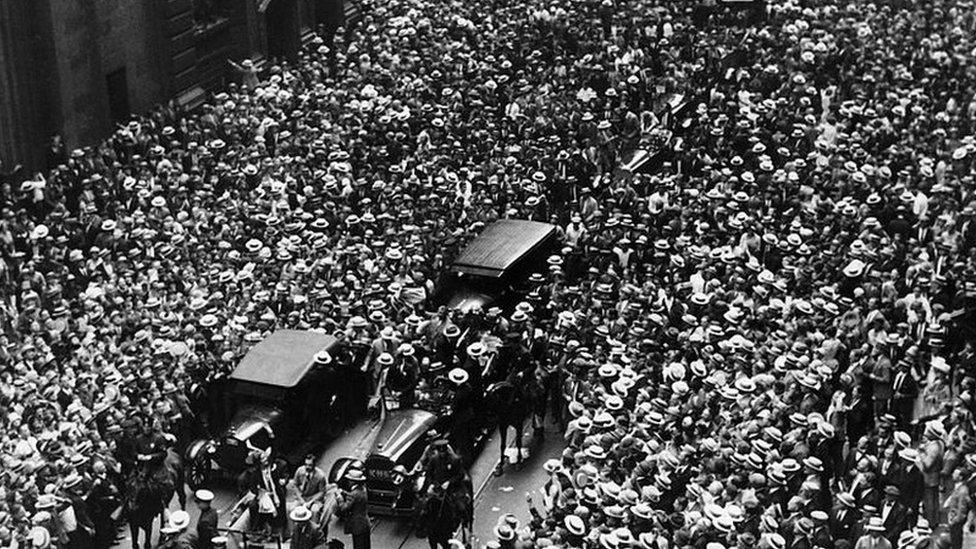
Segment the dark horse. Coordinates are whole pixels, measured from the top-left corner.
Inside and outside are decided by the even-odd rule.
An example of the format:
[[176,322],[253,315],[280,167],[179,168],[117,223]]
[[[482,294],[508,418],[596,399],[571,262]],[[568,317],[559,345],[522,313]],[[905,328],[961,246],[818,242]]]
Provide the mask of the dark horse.
[[528,364],[521,368],[513,368],[506,379],[489,385],[485,391],[485,405],[495,419],[500,436],[500,459],[494,474],[499,475],[503,472],[509,427],[514,428],[516,433],[516,463],[522,465],[522,440],[525,421],[532,415],[534,423],[538,417],[538,424],[534,425],[536,434],[541,433],[541,420],[545,412],[545,392],[544,387]]
[[182,464],[178,455],[172,451],[168,451],[165,457],[157,462],[149,461],[142,464],[135,471],[127,483],[129,490],[125,499],[125,511],[130,530],[133,549],[138,549],[140,529],[146,534],[144,548],[150,549],[154,522],[158,516],[162,527],[165,519],[164,514],[174,495],[178,495],[181,508],[185,508],[186,498],[184,487],[184,476]]
[[419,512],[417,518],[417,532],[419,537],[426,537],[431,549],[450,549],[450,541],[460,527],[463,539],[465,543],[473,526],[473,486],[469,476],[465,474],[462,479],[453,481],[444,486],[434,486],[429,494],[422,498],[419,503]]

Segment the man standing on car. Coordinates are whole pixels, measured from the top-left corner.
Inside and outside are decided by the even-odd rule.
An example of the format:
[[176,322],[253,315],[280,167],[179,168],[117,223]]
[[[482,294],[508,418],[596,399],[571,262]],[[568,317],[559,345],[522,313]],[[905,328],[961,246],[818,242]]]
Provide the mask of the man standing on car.
[[346,472],[344,479],[351,485],[349,491],[341,492],[336,513],[343,519],[345,532],[352,536],[353,549],[370,549],[370,524],[367,509],[367,493],[365,487],[365,475],[360,469],[351,469]]

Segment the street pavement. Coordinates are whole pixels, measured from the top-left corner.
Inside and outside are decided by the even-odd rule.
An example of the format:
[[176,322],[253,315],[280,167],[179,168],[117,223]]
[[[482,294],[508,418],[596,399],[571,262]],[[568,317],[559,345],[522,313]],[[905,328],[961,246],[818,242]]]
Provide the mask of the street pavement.
[[[539,490],[547,478],[541,464],[547,459],[559,456],[563,448],[563,441],[557,428],[549,426],[544,441],[533,441],[528,427],[524,438],[527,456],[521,467],[507,465],[502,476],[494,477],[493,472],[498,462],[500,441],[497,432],[490,437],[470,471],[476,493],[473,547],[479,548],[494,537],[493,531],[500,515],[509,512],[514,513],[523,523],[530,518],[525,498],[529,491],[535,493],[535,501],[539,502]],[[365,419],[346,429],[323,453],[318,465],[328,472],[335,460],[344,457],[364,458],[379,430],[379,421]],[[426,540],[417,538],[413,533],[407,519],[373,518],[372,546],[381,549],[425,549],[429,547]],[[233,488],[229,486],[214,487],[215,498],[213,505],[220,517],[220,528],[229,527],[230,512],[237,501]],[[351,548],[351,539],[342,532],[342,525],[332,521],[329,530],[329,538],[337,538]],[[114,547],[127,549],[133,546],[127,528],[120,541]],[[195,528],[198,512],[190,495],[188,509],[191,516],[191,529]],[[230,549],[243,549],[243,545],[232,536]],[[153,543],[158,542],[158,520],[152,538]],[[175,498],[169,510],[179,509]],[[249,549],[262,547],[251,542]],[[514,457],[514,449],[509,449],[509,457]]]
[[[529,456],[520,467],[513,465],[506,466],[504,474],[498,477],[490,476],[481,492],[476,499],[474,514],[474,547],[479,549],[487,542],[495,538],[494,529],[503,513],[512,513],[518,518],[521,524],[525,524],[531,519],[525,495],[531,493],[536,507],[541,508],[541,490],[548,476],[541,466],[550,458],[559,458],[565,446],[562,434],[558,428],[550,425],[546,429],[544,441],[532,440],[526,435]],[[487,449],[485,454],[491,454],[493,463],[497,463],[498,441],[494,440],[494,445]]]

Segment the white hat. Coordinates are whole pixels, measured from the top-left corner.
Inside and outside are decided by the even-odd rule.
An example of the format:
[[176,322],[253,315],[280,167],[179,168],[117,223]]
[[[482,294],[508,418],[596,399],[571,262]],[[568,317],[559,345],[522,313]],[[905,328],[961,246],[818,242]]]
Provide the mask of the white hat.
[[32,547],[39,549],[46,549],[50,547],[51,543],[51,537],[49,532],[44,526],[34,526],[29,533],[29,539]]
[[178,510],[172,513],[166,526],[160,529],[163,533],[170,534],[180,532],[186,529],[190,523],[190,516],[186,511]]
[[453,368],[448,374],[448,379],[452,382],[458,385],[465,383],[469,378],[468,372],[461,368]]
[[852,278],[860,276],[863,273],[866,266],[863,261],[857,259],[853,259],[844,269],[843,271],[845,275]]
[[868,531],[877,532],[884,532],[885,530],[882,518],[880,517],[870,517],[868,524],[864,526],[864,530]]
[[466,350],[467,354],[473,358],[476,358],[484,354],[485,348],[483,344],[479,342],[477,342],[469,345]]
[[312,515],[311,511],[305,506],[299,505],[290,512],[289,517],[293,522],[305,522],[311,519]]
[[213,492],[209,490],[204,489],[200,489],[195,492],[195,497],[198,501],[205,502],[212,502],[215,496]]
[[39,224],[32,231],[31,235],[33,239],[38,240],[46,238],[49,234],[49,228],[45,225]]

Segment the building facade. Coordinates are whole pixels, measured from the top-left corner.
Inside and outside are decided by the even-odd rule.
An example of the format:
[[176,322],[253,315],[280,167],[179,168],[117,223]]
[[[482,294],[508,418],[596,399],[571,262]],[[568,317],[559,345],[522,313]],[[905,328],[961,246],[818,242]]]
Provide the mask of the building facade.
[[59,134],[69,149],[96,144],[133,113],[145,112],[157,104],[172,100],[191,107],[200,102],[208,90],[220,88],[234,75],[227,60],[287,58],[294,55],[306,34],[317,28],[329,31],[342,23],[343,0],[39,0],[5,0],[0,3],[0,163],[0,171],[19,163],[29,170],[41,169],[46,165],[51,137]]

